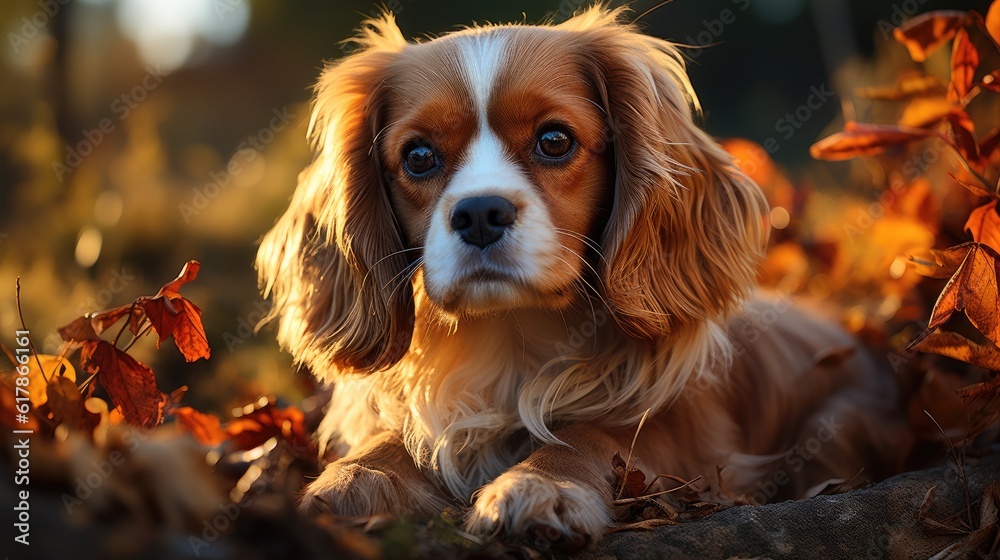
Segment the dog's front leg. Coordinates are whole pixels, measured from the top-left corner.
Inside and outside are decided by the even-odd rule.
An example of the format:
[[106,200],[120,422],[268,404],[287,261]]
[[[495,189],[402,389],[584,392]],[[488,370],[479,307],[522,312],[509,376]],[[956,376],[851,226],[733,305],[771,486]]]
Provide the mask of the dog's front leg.
[[299,505],[300,512],[307,514],[330,512],[341,515],[369,516],[379,514],[429,516],[441,512],[447,503],[442,493],[437,490],[418,469],[398,435],[387,432],[375,436],[359,449],[353,450],[349,456],[329,464],[316,480],[309,484]]
[[612,522],[612,480],[611,457],[621,446],[607,431],[591,426],[579,425],[553,432],[566,445],[546,444],[478,491],[466,525],[473,534],[488,535],[502,531],[529,541],[543,540],[545,545],[566,548],[578,548],[601,537]]

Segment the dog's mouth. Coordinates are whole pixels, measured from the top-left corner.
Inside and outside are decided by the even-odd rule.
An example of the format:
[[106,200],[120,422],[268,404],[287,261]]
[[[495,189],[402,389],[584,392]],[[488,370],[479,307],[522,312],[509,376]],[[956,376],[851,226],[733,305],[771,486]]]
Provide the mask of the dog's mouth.
[[543,308],[561,307],[566,304],[571,296],[572,291],[569,286],[552,287],[546,289],[528,281],[516,272],[490,266],[478,266],[467,271],[443,290],[428,289],[428,295],[445,311],[456,314],[473,316],[528,307]]

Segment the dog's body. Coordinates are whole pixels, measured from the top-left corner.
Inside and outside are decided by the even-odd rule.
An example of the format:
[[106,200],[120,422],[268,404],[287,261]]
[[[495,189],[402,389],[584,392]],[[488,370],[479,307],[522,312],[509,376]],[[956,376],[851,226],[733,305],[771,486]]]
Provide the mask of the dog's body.
[[749,298],[766,240],[764,197],[715,143],[692,124],[690,105],[697,105],[675,47],[617,22],[620,14],[593,8],[558,26],[497,26],[473,28],[421,44],[406,43],[390,17],[370,23],[359,39],[361,50],[327,69],[320,81],[311,127],[318,157],[303,174],[289,210],[264,240],[257,260],[266,289],[274,295],[280,341],[335,390],[320,436],[342,453],[305,492],[302,510],[362,514],[434,514],[450,503],[473,501],[466,527],[477,533],[524,533],[537,523],[552,526],[563,536],[599,537],[612,520],[612,455],[629,450],[641,417],[651,411],[632,452],[645,473],[705,478],[706,487],[766,501],[798,496],[831,479],[880,476],[901,458],[906,436],[896,415],[893,381],[846,334],[792,307],[787,298]]

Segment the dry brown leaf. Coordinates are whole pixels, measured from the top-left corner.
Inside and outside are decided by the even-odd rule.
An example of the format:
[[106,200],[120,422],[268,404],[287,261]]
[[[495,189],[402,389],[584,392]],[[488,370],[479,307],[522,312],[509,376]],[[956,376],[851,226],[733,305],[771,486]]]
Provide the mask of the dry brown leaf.
[[810,149],[811,157],[832,161],[850,159],[855,157],[876,155],[884,152],[888,147],[924,139],[934,134],[930,131],[914,128],[891,125],[879,125],[849,121],[845,126],[843,131],[830,136],[814,144]]
[[995,346],[976,343],[957,333],[948,331],[934,330],[922,338],[910,348],[927,353],[932,353],[945,356],[991,370],[1000,370],[1000,350]]
[[954,10],[938,10],[925,13],[909,19],[893,31],[895,39],[906,47],[912,59],[917,62],[924,62],[929,55],[945,44],[949,40],[963,27],[970,24],[973,20],[967,12]]
[[969,243],[958,247],[969,247],[968,254],[940,295],[933,309],[927,330],[932,330],[946,323],[955,312],[963,312],[976,329],[996,345],[1000,339],[1000,294],[998,294],[998,253],[987,245],[979,243]]
[[979,147],[975,135],[975,126],[968,114],[965,111],[957,110],[949,113],[947,118],[953,144],[965,160],[972,166],[976,168],[981,168],[980,161]]
[[612,459],[612,466],[616,479],[615,488],[619,491],[616,497],[621,498],[634,498],[642,496],[645,493],[647,486],[645,482],[647,476],[641,470],[634,468],[629,468],[624,458],[622,457],[620,452],[616,452]]
[[942,250],[932,249],[925,254],[919,255],[911,255],[908,264],[918,273],[929,278],[943,279],[950,278],[958,269],[967,256],[971,246],[970,244],[963,244],[951,248]]
[[160,424],[163,419],[163,407],[166,401],[165,395],[158,390],[153,371],[107,341],[101,340],[85,344],[81,353],[81,361],[88,373],[98,373],[97,382],[106,389],[114,404],[120,409],[125,421],[137,426],[150,427]]

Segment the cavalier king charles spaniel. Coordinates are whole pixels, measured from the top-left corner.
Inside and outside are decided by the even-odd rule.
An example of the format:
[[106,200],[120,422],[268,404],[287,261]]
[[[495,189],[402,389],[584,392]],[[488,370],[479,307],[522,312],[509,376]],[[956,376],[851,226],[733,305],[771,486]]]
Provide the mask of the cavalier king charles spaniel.
[[761,295],[754,286],[767,240],[767,204],[761,191],[692,119],[698,105],[677,46],[639,32],[618,11],[595,6],[558,25],[479,25],[427,41],[407,42],[389,14],[364,24],[354,52],[325,68],[317,84],[309,130],[316,157],[302,173],[288,209],[262,241],[256,261],[264,293],[273,299],[280,343],[334,391],[318,437],[339,455],[306,489],[300,507],[306,513],[433,515],[452,504],[468,505],[464,527],[473,534],[525,535],[542,526],[567,539],[598,539],[613,522],[616,490],[611,460],[616,452],[630,453],[643,472],[701,479],[701,490],[763,502],[806,496],[829,481],[878,478],[896,469],[907,439],[894,379],[846,333],[791,304],[788,297]]

